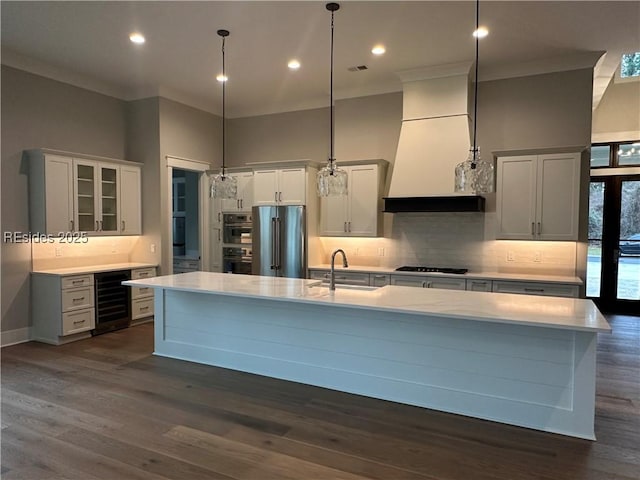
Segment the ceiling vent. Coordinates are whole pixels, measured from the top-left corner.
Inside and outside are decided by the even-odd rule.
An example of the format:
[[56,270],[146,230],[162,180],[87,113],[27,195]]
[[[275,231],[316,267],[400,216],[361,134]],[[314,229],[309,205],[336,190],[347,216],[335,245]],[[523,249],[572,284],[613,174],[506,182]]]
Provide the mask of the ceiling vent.
[[353,66],[348,68],[348,71],[354,72],[366,70],[369,68],[365,65],[360,65],[358,66]]

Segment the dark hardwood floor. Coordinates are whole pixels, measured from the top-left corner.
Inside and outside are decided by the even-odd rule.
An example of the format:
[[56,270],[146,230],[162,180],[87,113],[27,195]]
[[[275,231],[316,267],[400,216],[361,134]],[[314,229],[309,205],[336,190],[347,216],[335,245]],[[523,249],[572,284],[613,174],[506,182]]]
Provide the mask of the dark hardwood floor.
[[640,317],[608,316],[614,333],[599,335],[598,350],[596,443],[484,421],[186,362],[152,356],[152,325],[147,324],[59,347],[32,342],[2,349],[2,418],[1,447],[2,479],[181,479],[445,479],[486,480],[640,479]]

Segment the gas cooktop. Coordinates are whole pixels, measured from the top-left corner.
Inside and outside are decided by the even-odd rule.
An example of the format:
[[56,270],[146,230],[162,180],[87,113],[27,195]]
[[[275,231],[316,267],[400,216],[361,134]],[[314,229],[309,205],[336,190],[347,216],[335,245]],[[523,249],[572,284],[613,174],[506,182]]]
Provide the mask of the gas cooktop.
[[463,274],[467,273],[468,269],[462,268],[446,268],[436,267],[414,266],[403,266],[396,269],[396,271],[413,272],[432,272],[454,274]]

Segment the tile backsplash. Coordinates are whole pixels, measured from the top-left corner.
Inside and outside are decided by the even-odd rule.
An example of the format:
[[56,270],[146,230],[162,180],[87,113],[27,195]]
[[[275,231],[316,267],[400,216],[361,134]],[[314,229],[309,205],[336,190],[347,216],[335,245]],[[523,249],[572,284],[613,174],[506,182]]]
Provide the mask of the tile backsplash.
[[51,243],[32,243],[32,269],[37,270],[72,267],[90,265],[98,265],[114,263],[122,263],[131,261],[131,252],[141,237],[137,236],[116,236],[112,237],[88,237],[86,243],[62,243],[58,241]]
[[351,264],[361,266],[378,266],[394,268],[403,265],[420,265],[467,268],[471,271],[480,271],[518,273],[534,273],[556,275],[575,275],[576,263],[576,242],[565,242],[496,240],[494,235],[495,213],[404,213],[385,218],[385,236],[376,238],[358,238],[320,237],[324,252],[324,262],[328,264],[331,252],[337,248],[344,248]]

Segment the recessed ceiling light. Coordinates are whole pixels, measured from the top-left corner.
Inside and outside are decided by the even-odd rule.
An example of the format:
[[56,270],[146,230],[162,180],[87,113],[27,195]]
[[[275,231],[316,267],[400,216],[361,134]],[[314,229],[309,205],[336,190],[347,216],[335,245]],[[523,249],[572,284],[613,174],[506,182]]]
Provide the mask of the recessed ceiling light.
[[489,30],[485,27],[479,27],[478,29],[473,32],[473,36],[478,38],[482,38],[486,37],[489,33]]
[[226,75],[218,74],[216,78],[217,81],[221,82],[225,82],[229,79],[228,78]]
[[145,38],[142,34],[136,32],[132,33],[131,33],[129,37],[131,42],[137,44],[144,44],[145,42]]
[[382,45],[377,45],[373,47],[371,51],[374,55],[383,55],[386,51],[385,47]]
[[293,59],[288,62],[288,68],[294,70],[295,70],[299,69],[301,65],[299,61],[294,59]]

